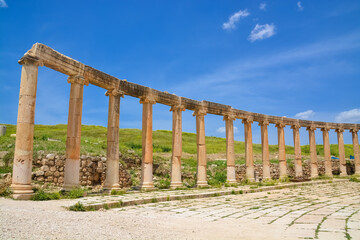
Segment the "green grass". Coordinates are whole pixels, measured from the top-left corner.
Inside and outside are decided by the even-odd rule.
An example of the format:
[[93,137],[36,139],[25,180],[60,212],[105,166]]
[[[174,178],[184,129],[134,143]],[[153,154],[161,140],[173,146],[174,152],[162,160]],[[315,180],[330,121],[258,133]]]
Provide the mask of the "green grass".
[[[61,124],[57,125],[35,125],[34,138],[34,156],[40,150],[61,154],[65,154],[67,125]],[[81,154],[100,155],[106,155],[107,141],[107,128],[102,126],[82,125],[81,140]],[[134,150],[137,154],[141,156],[141,140],[142,138],[140,129],[120,129],[119,142],[120,151],[124,152],[130,149]],[[158,130],[153,132],[153,147],[155,153],[167,152],[171,152],[172,148],[172,132],[165,130]],[[0,151],[6,151],[13,152],[15,144],[15,138],[9,135],[16,133],[16,125],[5,124],[7,128],[6,136],[0,137]],[[208,154],[219,153],[226,153],[226,138],[210,137],[206,137],[206,146]],[[197,150],[196,141],[196,133],[182,133],[183,145],[183,152],[192,154],[196,154]],[[235,153],[244,153],[245,149],[244,142],[235,141]],[[346,158],[353,154],[353,149],[351,144],[346,144],[345,149]],[[337,144],[331,144],[331,155],[338,156],[338,148]],[[261,144],[253,144],[253,152],[256,154],[261,154]],[[278,153],[278,145],[270,145],[269,148],[270,153]],[[302,146],[302,155],[309,155],[309,146]],[[286,146],[286,154],[293,154],[294,150],[292,146]],[[317,145],[317,151],[319,155],[323,155],[323,145]],[[58,141],[48,141],[48,138],[60,140]]]

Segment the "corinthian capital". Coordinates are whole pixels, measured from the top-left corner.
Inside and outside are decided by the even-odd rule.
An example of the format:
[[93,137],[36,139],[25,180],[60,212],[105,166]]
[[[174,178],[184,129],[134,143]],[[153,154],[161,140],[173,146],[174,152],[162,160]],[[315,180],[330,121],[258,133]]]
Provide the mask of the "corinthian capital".
[[19,64],[24,65],[31,65],[42,66],[44,65],[42,61],[37,57],[32,56],[28,55],[24,55],[18,62]]
[[107,96],[115,96],[113,97],[119,96],[123,98],[124,96],[124,92],[120,90],[116,89],[110,89],[112,90],[108,90],[105,94]]
[[74,76],[69,76],[68,79],[68,83],[75,84],[87,85],[86,86],[90,83],[83,77],[85,76],[79,75],[72,75]]

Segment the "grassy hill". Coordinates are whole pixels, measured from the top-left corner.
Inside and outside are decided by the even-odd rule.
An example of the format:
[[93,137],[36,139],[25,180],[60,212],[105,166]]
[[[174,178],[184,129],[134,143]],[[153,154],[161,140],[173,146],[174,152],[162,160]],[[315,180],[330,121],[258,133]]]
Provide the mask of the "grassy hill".
[[[67,125],[62,124],[57,125],[35,125],[34,142],[34,154],[40,150],[61,154],[65,154]],[[82,125],[81,154],[100,155],[106,155],[106,147],[107,131],[106,127],[86,125]],[[138,155],[141,155],[141,129],[120,129],[119,146],[121,153],[130,149],[135,151]],[[171,152],[172,148],[172,131],[158,130],[153,132],[153,141],[154,153],[162,153]],[[226,153],[226,142],[225,138],[213,137],[206,137],[206,146],[208,154]],[[15,144],[15,138],[9,135],[16,133],[16,126],[5,124],[7,128],[6,136],[0,137],[0,151],[13,151]],[[183,153],[196,154],[196,134],[184,132],[182,135],[183,139]],[[239,154],[245,153],[244,142],[235,141],[235,152]],[[353,154],[352,145],[345,145],[346,158]],[[331,154],[338,157],[338,148],[337,144],[331,144]],[[261,154],[261,144],[253,144],[253,150],[254,154]],[[278,145],[269,145],[270,154],[277,154],[278,149]],[[309,155],[309,146],[306,145],[302,146],[302,155]],[[292,146],[286,146],[286,154],[294,154],[294,150]],[[323,155],[323,145],[317,145],[317,149],[318,155]]]

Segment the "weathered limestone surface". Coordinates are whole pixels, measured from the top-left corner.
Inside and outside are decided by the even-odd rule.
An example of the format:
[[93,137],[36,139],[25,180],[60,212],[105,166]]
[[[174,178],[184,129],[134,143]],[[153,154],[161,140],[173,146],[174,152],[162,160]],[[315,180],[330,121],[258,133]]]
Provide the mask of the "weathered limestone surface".
[[64,183],[63,189],[67,191],[79,186],[80,155],[81,131],[82,104],[83,100],[83,87],[87,83],[83,76],[78,75],[68,77],[68,81],[71,85],[70,92],[69,109],[67,131],[66,151],[66,155]]
[[123,94],[117,90],[110,90],[106,92],[106,96],[109,96],[108,124],[107,131],[107,170],[106,175],[107,175],[105,183],[103,188],[110,190],[114,189],[115,190],[120,188],[119,181],[119,126],[120,104],[120,98],[123,97]]
[[142,154],[141,177],[141,181],[140,185],[141,189],[154,189],[153,178],[153,156],[152,133],[152,107],[156,102],[152,99],[148,97],[144,97],[140,99],[140,103],[143,104],[142,125]]
[[340,175],[345,176],[347,175],[346,170],[345,150],[344,145],[344,143],[343,134],[344,130],[340,128],[338,129],[336,129],[338,142],[339,155],[340,165]]
[[226,134],[226,149],[227,169],[227,182],[231,184],[232,183],[236,183],[235,164],[235,160],[234,139],[234,133],[233,122],[235,119],[235,117],[230,115],[225,115],[224,118],[225,122]]
[[360,156],[359,145],[358,134],[359,128],[355,128],[350,130],[352,134],[353,148],[354,153],[355,171],[356,174],[360,174]]
[[205,132],[205,121],[204,117],[206,114],[205,110],[200,109],[195,111],[193,115],[196,116],[197,146],[197,179],[196,186],[200,187],[208,185],[207,180],[206,166],[207,164],[206,153]]
[[253,119],[251,118],[246,118],[248,119],[243,119],[242,121],[244,125],[245,141],[245,157],[246,173],[247,179],[250,181],[254,181],[254,163],[253,156],[252,137],[252,133],[251,124],[253,123]]
[[285,124],[280,122],[281,123],[276,124],[276,126],[278,130],[278,147],[279,157],[278,155],[279,164],[280,178],[283,178],[287,176],[287,164],[286,160],[285,141],[285,137],[284,130]]
[[310,150],[311,168],[311,178],[315,178],[318,177],[318,173],[317,156],[316,145],[315,136],[315,132],[316,128],[312,127],[307,127],[307,131],[309,132],[309,144]]
[[332,170],[331,163],[331,154],[329,138],[329,128],[328,128],[325,127],[320,130],[323,132],[323,139],[324,151],[325,169],[325,175],[331,177],[332,175],[331,168]]
[[34,128],[35,108],[37,84],[38,67],[42,62],[31,57],[25,57],[18,63],[22,64],[21,82],[20,86],[19,103],[17,123],[17,134],[15,148],[13,170],[13,175],[11,188],[14,194],[12,195],[16,199],[30,199],[33,192],[31,184],[31,172],[32,166],[33,146]]
[[175,188],[180,187],[182,186],[181,175],[181,167],[182,145],[182,111],[185,111],[184,107],[180,105],[176,105],[171,107],[170,111],[174,112],[173,113],[172,137],[172,148],[171,169],[171,179],[170,188]]
[[262,152],[263,170],[263,178],[265,179],[269,179],[271,178],[270,173],[270,163],[269,152],[268,133],[268,127],[269,123],[268,121],[264,121],[259,123],[259,126],[261,126],[261,136]]
[[301,148],[300,141],[300,135],[299,133],[300,125],[294,125],[291,127],[293,130],[294,147],[295,157],[294,163],[295,169],[295,177],[301,177],[303,176],[302,167]]

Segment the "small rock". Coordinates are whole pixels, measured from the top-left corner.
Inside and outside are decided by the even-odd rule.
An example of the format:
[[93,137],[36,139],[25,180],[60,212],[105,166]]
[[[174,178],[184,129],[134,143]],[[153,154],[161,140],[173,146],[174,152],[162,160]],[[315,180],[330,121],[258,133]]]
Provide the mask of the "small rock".
[[54,160],[55,158],[55,154],[48,154],[47,153],[46,158],[50,160]]
[[45,165],[40,168],[40,169],[45,172],[48,171],[49,171],[49,167],[46,165]]
[[43,176],[44,175],[44,171],[40,170],[39,170],[35,172],[35,175],[38,176]]

